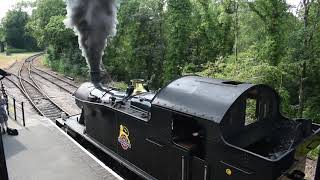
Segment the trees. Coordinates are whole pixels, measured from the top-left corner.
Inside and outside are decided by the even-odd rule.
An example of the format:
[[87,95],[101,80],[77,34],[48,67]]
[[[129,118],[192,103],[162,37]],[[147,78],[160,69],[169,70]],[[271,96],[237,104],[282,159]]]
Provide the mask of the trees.
[[284,50],[284,46],[283,41],[284,33],[281,26],[285,23],[285,20],[288,15],[287,13],[288,7],[285,0],[258,0],[254,1],[248,1],[249,8],[258,16],[263,23],[266,31],[266,42],[268,45],[267,53],[270,59],[269,62],[273,65],[278,65],[282,57],[282,51]]
[[[320,97],[315,93],[313,88],[306,86],[308,80],[309,84],[316,84],[319,82],[317,77],[318,75],[313,74],[316,70],[313,68],[318,68],[318,63],[316,62],[320,60],[319,45],[314,43],[319,43],[317,29],[320,30],[319,20],[320,22],[320,1],[312,0],[302,0],[303,8],[302,6],[301,14],[303,21],[303,33],[302,44],[298,50],[302,53],[299,60],[300,64],[300,71],[299,78],[300,76],[299,87],[299,116],[303,117],[304,112],[305,108],[305,101],[309,101],[309,106],[310,104],[309,110],[315,107],[319,107],[318,103],[313,102],[319,102]],[[307,94],[313,94],[317,97],[308,98]]]
[[238,27],[239,23],[238,18],[238,14],[239,2],[236,0],[227,0],[223,1],[217,0],[192,0],[192,16],[193,22],[191,23],[193,27],[192,30],[192,42],[191,47],[193,50],[193,57],[197,61],[193,60],[193,63],[200,65],[209,61],[214,61],[218,58],[222,57],[226,57],[232,54],[235,43],[235,38],[238,31]]
[[0,53],[4,52],[4,47],[5,49],[4,45],[5,47],[5,33],[4,29],[0,23]]
[[[306,4],[295,14],[291,13],[285,0],[162,0],[122,0],[118,14],[118,22],[117,35],[109,40],[103,60],[108,71],[113,79],[127,82],[134,78],[148,79],[154,89],[158,88],[182,74],[195,73],[207,76],[269,84],[278,90],[283,100],[283,109],[288,116],[295,116],[299,114],[304,117],[312,117],[320,121],[319,111],[320,107],[319,85],[320,49],[320,5],[319,0],[300,0]],[[77,39],[71,30],[67,30],[62,23],[66,12],[63,0],[38,0],[30,22],[27,25],[28,29],[42,47],[47,47],[50,66],[62,72],[86,76],[87,67],[78,47]]]
[[164,76],[163,76],[165,83],[175,78],[181,74],[183,66],[188,62],[190,62],[189,55],[191,54],[189,49],[190,45],[191,25],[190,23],[191,21],[192,6],[189,0],[168,0],[167,3],[167,20],[166,24],[167,34],[167,42],[166,57],[164,65]]
[[205,69],[198,74],[219,78],[233,79],[258,83],[265,83],[270,85],[277,89],[281,96],[283,101],[282,109],[286,115],[294,117],[309,117],[320,123],[319,108],[320,110],[320,99],[318,94],[320,55],[319,47],[320,23],[320,5],[318,0],[301,0],[302,6],[295,15],[288,12],[288,6],[284,1],[278,0],[273,0],[261,1],[257,0],[255,1],[239,1],[238,12],[239,21],[238,26],[238,53],[225,58],[222,58],[214,63],[210,62],[206,64]]
[[33,49],[35,48],[35,44],[33,43],[33,39],[28,35],[26,30],[25,27],[29,19],[29,15],[25,12],[20,8],[16,9],[10,10],[2,21],[3,31],[3,35],[8,46],[16,48],[25,49]]
[[[155,87],[160,86],[162,81],[162,73],[163,61],[165,53],[164,45],[165,41],[164,32],[164,1],[159,1],[149,0],[145,1],[137,0],[131,0],[129,1],[125,1],[120,5],[121,7],[118,13],[118,18],[119,22],[117,30],[118,30],[117,34],[114,38],[110,40],[105,54],[104,61],[107,68],[114,78],[129,82],[130,79],[135,78],[143,78],[150,81],[151,85]],[[132,16],[128,16],[129,13]]]
[[46,39],[45,33],[45,29],[46,25],[50,22],[51,17],[56,16],[65,16],[66,14],[66,6],[63,0],[37,0],[35,4],[35,9],[33,10],[32,15],[30,21],[27,25],[26,27],[32,36],[36,39],[39,46],[43,48],[43,47],[48,46]]
[[71,29],[67,29],[64,24],[64,22],[65,16],[59,15],[57,16],[52,16],[49,20],[48,22],[42,30],[43,36],[46,40],[46,44],[52,45],[57,48],[63,48],[67,46],[75,37],[75,36]]
[[63,22],[65,18],[66,12],[66,6],[64,0],[38,0],[35,4],[35,8],[32,13],[30,21],[26,26],[32,36],[36,39],[39,46],[44,49],[45,47],[47,50],[47,61],[50,67],[58,71],[69,74],[76,75],[80,75],[85,76],[86,74],[87,67],[84,59],[81,55],[81,53],[78,47],[78,42],[77,38],[71,30],[66,28]]

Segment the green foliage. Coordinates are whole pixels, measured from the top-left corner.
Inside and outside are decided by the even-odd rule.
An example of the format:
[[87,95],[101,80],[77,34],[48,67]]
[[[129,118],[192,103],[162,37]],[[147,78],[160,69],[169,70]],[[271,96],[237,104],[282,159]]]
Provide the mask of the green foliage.
[[190,24],[192,9],[192,5],[189,0],[167,0],[168,6],[167,27],[168,33],[167,52],[164,67],[164,81],[167,82],[181,75],[182,69],[186,62],[190,62],[189,56],[190,52],[189,51],[189,43],[190,45],[189,37],[191,33],[191,28]]
[[109,84],[112,88],[113,87],[117,89],[121,89],[120,90],[126,91],[128,87],[128,84],[124,82],[112,82]]
[[79,50],[77,38],[71,30],[66,28],[63,22],[65,18],[66,12],[66,6],[64,0],[37,0],[35,3],[35,8],[32,13],[31,19],[26,26],[30,33],[36,40],[39,46],[43,47],[47,47],[47,55],[45,59],[46,63],[53,69],[71,76],[82,76],[86,77],[88,69],[85,61],[81,54],[81,51]]
[[164,54],[164,50],[163,17],[162,13],[163,9],[163,2],[151,0],[146,1],[136,0],[132,0],[128,1],[123,1],[118,12],[118,20],[119,22],[117,35],[109,41],[107,50],[105,54],[104,61],[108,71],[112,74],[113,78],[117,80],[121,80],[127,82],[133,78],[142,78],[150,81],[153,86],[160,86],[161,84],[162,66]]
[[69,44],[69,46],[65,47],[51,46],[47,47],[47,52],[46,61],[49,67],[53,68],[52,69],[70,76],[78,76],[87,77],[88,72],[88,68],[84,59],[81,54],[81,52],[76,45],[72,44]]
[[49,45],[46,38],[46,27],[49,23],[51,18],[54,16],[65,16],[66,14],[66,6],[64,1],[62,0],[37,0],[35,4],[35,8],[32,13],[31,19],[28,23],[26,27],[30,33],[34,38],[36,38],[37,42],[40,47],[44,47],[47,45]]
[[5,46],[5,33],[4,29],[0,23],[0,53],[4,52]]
[[308,157],[314,160],[318,160],[316,159],[320,157],[317,156],[319,155],[320,145],[319,147],[311,151],[308,155]]
[[68,46],[68,44],[75,36],[71,29],[66,29],[65,25],[64,25],[63,21],[65,18],[65,16],[58,15],[60,16],[52,16],[49,21],[48,23],[43,30],[44,35],[46,38],[46,42],[51,45],[64,47]]
[[36,49],[36,46],[34,42],[34,39],[29,36],[26,31],[25,27],[29,20],[29,17],[27,13],[20,8],[16,9],[15,9],[8,11],[4,19],[2,19],[2,29],[0,33],[0,39],[3,43],[5,41],[8,46],[16,48],[32,50],[32,49]]
[[284,0],[255,0],[257,1],[248,2],[249,7],[259,18],[263,22],[263,26],[265,31],[264,36],[266,37],[267,43],[265,47],[266,53],[269,57],[269,61],[271,65],[276,65],[280,62],[283,53],[280,51],[284,49],[284,44],[285,42],[284,37],[283,24],[285,24],[288,16],[288,6]]
[[5,32],[4,28],[2,24],[0,24],[0,42],[5,42]]
[[246,108],[245,115],[246,113],[245,120],[245,125],[248,125],[253,123],[257,121],[256,113],[256,109],[257,105],[256,107],[257,100],[255,99],[247,99],[246,102]]
[[[299,96],[300,85],[302,84],[304,101],[303,116],[320,122],[320,95],[320,77],[320,1],[316,0],[308,5],[309,9],[308,18],[305,17],[305,8],[300,8],[297,14],[290,13],[288,4],[283,0],[238,0],[127,0],[121,2],[117,16],[119,21],[116,36],[108,39],[108,44],[103,59],[106,69],[110,74],[113,80],[121,81],[119,87],[124,88],[130,79],[141,78],[146,79],[155,90],[182,74],[197,74],[217,78],[256,83],[268,84],[278,91],[282,100],[282,111],[288,116],[297,118],[300,101]],[[28,33],[32,35],[41,47],[47,47],[47,53],[46,60],[49,66],[58,71],[75,76],[87,76],[88,68],[78,46],[78,40],[71,30],[65,28],[63,22],[66,13],[64,0],[37,0],[30,20],[26,26]],[[306,75],[301,78],[303,64],[305,64]],[[0,25],[0,41],[3,36]],[[303,23],[306,18],[308,20],[307,26]]]
[[6,51],[10,54],[15,53],[24,53],[29,51],[25,49],[24,49],[10,48],[9,47]]
[[295,114],[294,107],[290,105],[289,93],[284,84],[286,82],[291,82],[292,80],[290,74],[287,73],[286,70],[281,67],[272,66],[265,62],[261,62],[257,61],[247,53],[241,53],[239,56],[239,60],[235,62],[235,57],[231,56],[225,59],[220,59],[213,63],[211,62],[207,63],[204,67],[203,71],[196,73],[199,75],[204,76],[221,79],[232,80],[236,81],[253,83],[258,84],[266,84],[276,89],[280,95],[282,102],[281,106],[283,111],[286,115],[293,118]]

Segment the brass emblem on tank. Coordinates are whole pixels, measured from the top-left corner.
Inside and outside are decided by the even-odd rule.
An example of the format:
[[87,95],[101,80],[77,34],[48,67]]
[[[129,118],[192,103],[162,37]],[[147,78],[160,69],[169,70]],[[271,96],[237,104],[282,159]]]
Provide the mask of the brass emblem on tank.
[[232,174],[232,170],[230,169],[226,169],[226,174],[229,176],[233,175]]
[[129,131],[125,126],[121,125],[120,126],[119,134],[118,139],[118,141],[123,149],[126,150],[130,149],[131,148],[131,144],[129,138]]

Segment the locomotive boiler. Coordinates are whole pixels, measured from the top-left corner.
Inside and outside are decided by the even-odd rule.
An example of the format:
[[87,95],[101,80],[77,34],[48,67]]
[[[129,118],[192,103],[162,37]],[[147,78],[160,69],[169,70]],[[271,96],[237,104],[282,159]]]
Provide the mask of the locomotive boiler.
[[70,127],[81,126],[84,130],[81,135],[115,159],[142,177],[149,179],[173,180],[276,180],[284,178],[291,179],[303,179],[303,173],[296,168],[300,161],[312,149],[319,145],[320,140],[320,126],[307,119],[289,119],[280,114],[280,99],[276,91],[268,86],[214,79],[196,76],[185,76],[173,81],[163,88],[156,92],[147,92],[138,81],[135,86],[124,92],[111,88],[97,88],[93,83],[83,83],[75,93],[76,103],[82,109],[82,113],[78,121],[66,121],[65,124]]

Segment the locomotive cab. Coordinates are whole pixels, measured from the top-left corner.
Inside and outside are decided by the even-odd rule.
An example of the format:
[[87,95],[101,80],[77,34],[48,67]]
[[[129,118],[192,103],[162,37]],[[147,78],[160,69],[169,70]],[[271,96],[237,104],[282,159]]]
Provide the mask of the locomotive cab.
[[[171,135],[173,147],[180,148],[181,152],[180,157],[185,157],[185,164],[188,164],[185,173],[196,179],[200,179],[210,177],[213,179],[223,179],[232,178],[242,180],[264,180],[277,179],[294,168],[293,164],[297,165],[296,160],[302,159],[305,154],[301,154],[297,157],[296,149],[299,149],[304,140],[316,136],[320,131],[319,125],[312,124],[312,121],[303,119],[297,120],[291,120],[281,115],[280,110],[280,99],[277,93],[271,88],[265,85],[258,85],[193,76],[186,76],[172,82],[158,93],[155,97],[152,103],[152,108],[162,109],[162,114],[168,114],[167,116],[171,121],[172,128]],[[188,172],[188,169],[198,169],[198,172]],[[226,173],[226,169],[236,173]],[[154,118],[158,121],[161,119]]]
[[[302,131],[297,131],[299,123],[295,123],[281,116],[279,109],[279,97],[271,88],[260,85],[251,88],[242,94],[229,109],[220,125],[223,137],[226,142],[238,147],[263,156],[269,159],[276,159],[280,157],[284,154],[299,141],[299,136]],[[303,121],[309,126],[311,126],[312,122],[307,120]],[[309,136],[312,132],[310,128],[308,132],[304,132],[306,136]]]

